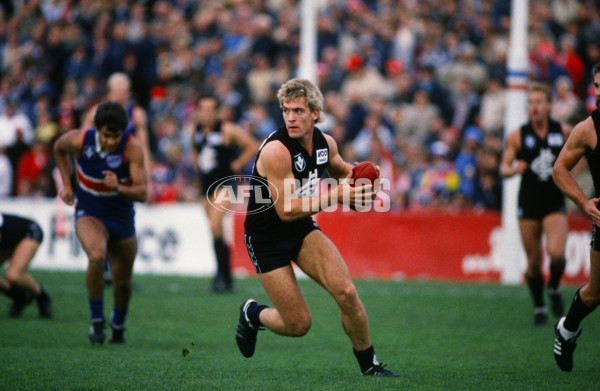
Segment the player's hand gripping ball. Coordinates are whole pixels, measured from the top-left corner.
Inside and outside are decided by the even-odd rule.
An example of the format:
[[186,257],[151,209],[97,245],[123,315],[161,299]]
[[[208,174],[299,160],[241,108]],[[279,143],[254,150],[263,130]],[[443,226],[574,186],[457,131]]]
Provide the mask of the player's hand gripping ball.
[[[368,161],[364,161],[355,165],[352,170],[352,179],[351,186],[359,185],[359,186],[371,184],[375,188],[375,182],[379,177],[379,173],[376,166],[372,163]],[[351,205],[351,209],[355,210],[359,210],[364,209],[357,205],[357,208]],[[373,200],[376,196],[375,194]]]
[[370,183],[366,182],[365,179],[369,180],[371,184],[380,177],[377,169],[375,165],[368,161],[363,161],[354,166],[352,170],[352,177],[353,181],[351,185],[354,186],[360,178],[361,179],[357,185],[368,184]]

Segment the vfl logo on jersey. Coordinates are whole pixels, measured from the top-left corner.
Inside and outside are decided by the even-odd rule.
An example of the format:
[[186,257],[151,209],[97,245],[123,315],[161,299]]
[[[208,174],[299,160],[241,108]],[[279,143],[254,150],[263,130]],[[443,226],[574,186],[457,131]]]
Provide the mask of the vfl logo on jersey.
[[120,155],[108,155],[106,159],[106,161],[107,165],[111,168],[116,168],[120,166],[122,162],[122,159]]
[[527,135],[525,138],[524,142],[527,149],[532,149],[534,148],[536,144],[536,140],[534,136],[531,135]]
[[88,146],[84,148],[83,154],[87,159],[91,159],[93,157],[94,153],[94,149],[92,146]]
[[208,134],[207,138],[207,142],[209,145],[218,146],[223,144],[223,134],[219,132],[212,132]]
[[324,164],[328,162],[328,150],[326,149],[317,149],[316,152],[317,160],[316,158],[316,163],[317,165]]
[[563,145],[563,135],[558,133],[550,133],[552,134],[548,134],[547,142],[550,147],[559,147]]
[[303,172],[306,167],[306,162],[301,153],[300,153],[294,156],[294,163],[295,167],[298,172]]

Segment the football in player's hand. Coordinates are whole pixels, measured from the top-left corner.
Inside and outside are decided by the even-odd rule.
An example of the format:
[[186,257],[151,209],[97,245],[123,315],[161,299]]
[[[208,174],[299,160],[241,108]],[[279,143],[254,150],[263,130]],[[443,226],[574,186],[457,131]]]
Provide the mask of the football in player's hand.
[[[363,179],[357,184],[361,185],[366,184],[372,184],[379,176],[376,166],[372,163],[368,161],[363,161],[354,166],[352,170],[352,186],[357,183],[358,179]],[[370,182],[365,181],[367,178]]]

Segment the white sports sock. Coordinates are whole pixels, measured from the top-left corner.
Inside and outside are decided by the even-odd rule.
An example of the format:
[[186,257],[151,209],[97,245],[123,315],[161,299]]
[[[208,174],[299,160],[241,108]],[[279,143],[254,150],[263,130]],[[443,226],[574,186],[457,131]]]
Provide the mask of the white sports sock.
[[573,332],[566,329],[563,325],[565,319],[564,317],[560,319],[558,326],[559,331],[562,336],[566,340],[570,339],[576,336],[579,330]]

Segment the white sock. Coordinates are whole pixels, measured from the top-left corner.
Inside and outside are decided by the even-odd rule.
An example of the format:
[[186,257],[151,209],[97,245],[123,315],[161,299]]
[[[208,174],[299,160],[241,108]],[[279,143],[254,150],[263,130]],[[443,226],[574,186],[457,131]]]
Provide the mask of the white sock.
[[563,338],[567,340],[572,338],[576,336],[579,330],[573,332],[566,329],[563,325],[565,319],[564,317],[560,319],[558,326],[559,331]]

